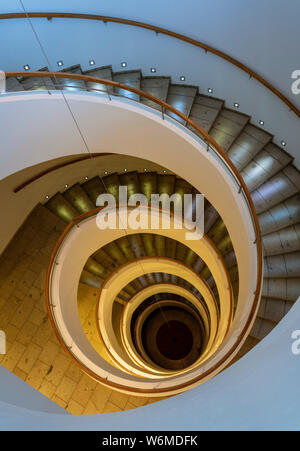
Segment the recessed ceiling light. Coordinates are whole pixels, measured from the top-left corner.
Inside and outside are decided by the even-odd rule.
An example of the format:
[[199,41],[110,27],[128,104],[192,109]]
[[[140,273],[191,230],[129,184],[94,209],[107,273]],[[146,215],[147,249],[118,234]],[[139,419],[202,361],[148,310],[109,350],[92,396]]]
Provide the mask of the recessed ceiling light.
[[286,146],[286,142],[283,140],[282,139],[281,144],[284,148]]
[[235,108],[239,108],[239,103],[235,102],[234,105]]
[[180,80],[183,81],[187,80],[186,79],[185,76],[180,76]]
[[63,185],[66,187],[64,188],[68,188],[68,184]]
[[62,62],[61,60],[57,62],[57,64],[59,67],[63,66],[63,60]]
[[259,120],[259,124],[263,126],[264,125],[264,121],[263,120]]
[[45,195],[45,198],[48,199],[49,199],[49,195]]
[[213,89],[212,88],[208,88],[208,93],[213,93]]
[[25,66],[24,64],[24,70],[27,71],[31,68],[30,67],[27,63]]
[[157,72],[156,71],[156,68],[152,68],[149,70],[153,73]]
[[121,62],[121,67],[127,67],[127,62]]
[[108,173],[108,171],[104,171],[104,174],[107,175]]
[[89,63],[89,65],[95,65],[95,61],[94,60],[90,60]]

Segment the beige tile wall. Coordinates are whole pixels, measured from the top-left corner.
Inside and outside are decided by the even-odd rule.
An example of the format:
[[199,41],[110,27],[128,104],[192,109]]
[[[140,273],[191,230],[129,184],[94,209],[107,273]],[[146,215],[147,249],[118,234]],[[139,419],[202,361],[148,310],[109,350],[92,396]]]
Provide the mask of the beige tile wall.
[[[110,389],[98,383],[84,373],[65,353],[61,347],[51,327],[45,306],[44,287],[47,268],[52,249],[65,224],[44,207],[38,206],[31,214],[8,247],[0,259],[0,329],[5,331],[7,339],[7,355],[0,355],[0,364],[33,387],[73,414],[91,414],[113,412],[136,408],[159,400],[155,398],[143,398],[126,395]],[[95,330],[94,311],[96,298],[94,289],[80,285],[79,292],[79,310],[83,325],[92,343],[101,355],[109,359],[102,344],[97,339]]]

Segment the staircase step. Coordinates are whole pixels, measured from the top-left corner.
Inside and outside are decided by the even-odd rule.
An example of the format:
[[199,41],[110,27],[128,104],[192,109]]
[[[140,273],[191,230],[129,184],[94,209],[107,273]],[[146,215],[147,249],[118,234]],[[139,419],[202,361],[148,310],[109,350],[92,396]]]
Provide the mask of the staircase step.
[[276,324],[273,322],[269,320],[257,317],[251,330],[250,335],[251,336],[256,338],[259,340],[261,340],[272,331]]
[[[85,75],[91,76],[112,81],[112,67],[110,66],[104,66],[102,67],[95,68],[84,72],[84,76]],[[113,91],[113,87],[101,83],[91,82],[86,82],[86,87],[87,85],[88,90],[93,91],[93,90],[100,93],[112,93]]]
[[148,202],[150,202],[152,193],[157,193],[157,174],[154,172],[144,172],[146,173],[141,173],[138,175],[141,192],[143,194],[147,197]]
[[119,176],[117,173],[113,173],[102,178],[102,181],[104,185],[105,189],[105,191],[114,196],[117,203],[119,202],[119,187],[120,183]]
[[154,238],[154,242],[156,251],[156,255],[163,257],[167,256],[166,255],[166,244],[165,237],[160,235],[155,235]]
[[263,283],[262,292],[262,296],[292,301],[296,301],[299,296],[300,288],[300,278],[264,278]]
[[117,266],[113,258],[102,248],[95,252],[92,256],[92,258],[102,265],[111,272],[113,270],[117,267]]
[[129,241],[129,237],[125,236],[123,237],[118,239],[116,243],[125,257],[128,262],[136,258],[131,246],[131,241]]
[[[142,77],[141,82],[141,90],[147,92],[147,93],[156,97],[164,101],[166,101],[168,93],[170,82],[170,77],[153,77]],[[153,108],[161,110],[160,106],[148,99],[142,97],[141,102],[144,104]]]
[[[58,79],[58,82],[62,90],[71,91],[86,90],[86,85],[84,81],[83,80],[73,79],[69,79],[66,78],[62,79]],[[82,74],[81,66],[79,65],[75,65],[70,67],[69,67],[60,71],[60,72],[67,73],[78,74]]]
[[86,270],[92,274],[103,279],[104,279],[108,276],[109,272],[105,267],[92,258],[90,257],[87,261],[84,268]]
[[260,226],[262,234],[267,234],[279,230],[283,228],[300,222],[300,194],[298,193],[283,202],[281,202],[258,216]]
[[106,192],[105,189],[104,185],[99,177],[95,177],[81,185],[84,190],[87,194],[95,207],[96,205],[96,201],[99,195]]
[[[198,87],[193,86],[183,85],[171,84],[168,92],[167,103],[169,104],[188,117],[189,115],[196,96],[198,93]],[[176,115],[170,112],[167,114],[174,118],[181,123],[185,124],[185,121]]]
[[[135,88],[140,89],[141,87],[141,71],[139,70],[132,70],[134,71],[129,71],[117,72],[113,73],[113,80],[120,83],[128,85]],[[118,94],[126,97],[133,100],[139,101],[140,99],[139,95],[136,94],[132,92],[125,90],[116,88],[115,87],[114,92]]]
[[258,313],[259,317],[278,323],[288,312],[293,305],[293,301],[287,301],[269,298],[262,297],[261,300],[259,309]]
[[227,230],[223,221],[223,220],[219,217],[208,233],[209,238],[211,238],[215,244],[217,244],[224,238],[227,233]]
[[68,202],[73,205],[74,208],[81,213],[84,213],[89,211],[93,209],[94,205],[79,183],[77,183],[67,190],[63,195]]
[[223,255],[225,255],[233,249],[233,247],[232,242],[228,233],[218,242],[217,246],[223,257]]
[[21,82],[16,78],[14,77],[10,77],[6,79],[6,92],[15,92],[24,91],[24,87],[23,87]]
[[138,258],[143,257],[146,255],[143,243],[142,238],[140,234],[135,234],[137,235],[129,235],[128,238],[129,241],[133,252],[134,254],[134,258]]
[[111,257],[116,265],[119,266],[127,262],[126,258],[123,253],[119,247],[116,243],[117,242],[112,242],[108,244],[103,248],[106,253]]
[[246,115],[229,109],[223,108],[218,115],[210,131],[210,136],[224,149],[222,150],[228,151],[231,146],[236,139],[238,137],[249,121],[250,117]]
[[[56,89],[54,84],[53,82],[54,80],[50,77],[45,78],[33,77],[24,77],[21,81],[22,87],[26,90],[52,90]],[[39,70],[41,72],[48,72],[48,68],[47,67]]]
[[264,252],[265,256],[279,255],[283,253],[287,253],[297,251],[300,249],[300,224],[296,224],[280,230],[263,236],[262,240]]
[[80,282],[92,287],[99,289],[103,281],[103,279],[98,277],[93,274],[92,274],[86,270],[83,270],[81,274],[80,281]]
[[136,171],[131,171],[133,172],[129,172],[119,175],[120,185],[125,186],[127,186],[127,192],[128,198],[132,195],[138,193],[140,193],[139,179],[138,174]]
[[259,152],[249,164],[241,171],[241,175],[243,178],[250,192],[257,188],[267,180],[293,161],[293,158],[280,148],[273,143],[270,143],[265,146],[263,150]]
[[205,199],[205,203],[204,218],[205,226],[204,230],[207,235],[208,233],[211,228],[216,222],[219,217],[219,215],[216,209]]
[[277,174],[272,177],[251,194],[254,205],[257,213],[259,214],[299,192],[300,188],[300,174],[298,170],[293,166],[289,165]]
[[281,277],[288,278],[295,278],[300,277],[300,252],[299,251],[291,253],[280,255],[265,257],[264,260],[264,277],[269,278],[278,278],[276,277],[283,278]]
[[[189,117],[192,120],[204,130],[204,131],[209,132],[216,118],[224,105],[224,101],[207,96],[201,95],[197,95],[192,106]],[[188,127],[194,130],[193,127]]]
[[272,135],[249,123],[247,123],[245,127],[241,132],[232,145],[228,151],[228,155],[233,163],[239,171],[246,167],[251,160],[272,140]]
[[154,239],[153,235],[147,234],[142,234],[142,239],[145,251],[145,254],[148,256],[156,256]]
[[157,184],[158,194],[162,194],[165,193],[169,195],[170,196],[174,193],[174,189],[175,185],[176,177],[175,175],[158,174],[157,177]]
[[61,193],[58,193],[52,197],[45,205],[47,208],[67,223],[68,223],[77,216],[79,215],[79,213],[64,197]]

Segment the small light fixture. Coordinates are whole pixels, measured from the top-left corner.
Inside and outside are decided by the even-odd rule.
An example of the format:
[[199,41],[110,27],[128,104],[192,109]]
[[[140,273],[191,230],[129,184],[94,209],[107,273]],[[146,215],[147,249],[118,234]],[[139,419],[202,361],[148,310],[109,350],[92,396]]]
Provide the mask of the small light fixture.
[[147,172],[147,168],[144,168],[144,172]]
[[26,71],[30,70],[30,66],[27,64],[25,65],[24,66],[24,70]]
[[239,108],[239,103],[235,102],[234,105],[235,108]]
[[284,148],[286,146],[286,142],[283,140],[282,139],[281,144]]
[[259,124],[263,126],[264,125],[264,121],[263,120],[259,120]]
[[95,61],[94,60],[90,60],[89,63],[89,65],[93,66],[94,64],[95,66]]
[[84,180],[88,180],[88,176],[86,176],[85,175]]
[[125,167],[124,172],[127,172],[127,168],[126,169]]
[[62,62],[61,60],[57,62],[57,64],[59,67],[63,66],[63,60]]
[[121,67],[127,67],[127,62],[121,62]]
[[180,81],[185,81],[186,80],[185,76],[180,76]]
[[67,184],[63,185],[66,187],[64,188],[68,188],[69,185]]
[[156,68],[152,68],[149,70],[153,73],[156,73]]
[[163,172],[164,173],[168,172],[164,169]]
[[108,173],[108,171],[104,171],[104,174],[107,175]]
[[45,195],[45,199],[49,199],[49,195]]
[[213,89],[212,88],[208,88],[208,93],[213,93]]

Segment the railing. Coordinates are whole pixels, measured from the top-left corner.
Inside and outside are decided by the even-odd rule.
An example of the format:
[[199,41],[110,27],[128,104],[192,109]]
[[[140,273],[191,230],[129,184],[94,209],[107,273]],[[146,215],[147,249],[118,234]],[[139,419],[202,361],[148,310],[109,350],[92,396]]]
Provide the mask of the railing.
[[[245,325],[234,345],[222,360],[225,361],[234,350],[240,344],[248,330],[254,318],[260,299],[260,292],[262,281],[262,246],[260,229],[258,220],[252,199],[245,183],[238,171],[229,158],[226,153],[211,136],[192,120],[176,109],[167,103],[139,89],[116,82],[86,75],[56,72],[29,72],[20,71],[16,72],[6,72],[6,77],[22,77],[51,78],[55,80],[57,86],[57,80],[62,79],[71,79],[100,84],[127,91],[134,93],[142,98],[147,99],[153,102],[161,108],[162,119],[167,112],[172,112],[171,120],[174,119],[173,115],[177,116],[187,125],[191,127],[200,135],[207,145],[207,151],[212,150],[217,158],[226,166],[230,174],[237,184],[237,192],[243,196],[248,207],[253,224],[255,235],[255,239],[253,243],[256,247],[257,261],[257,276],[256,285],[251,312]],[[65,236],[71,228],[87,216],[85,213],[71,221],[57,243],[51,256],[55,255]],[[120,96],[120,94],[106,91],[110,100],[112,96]],[[47,280],[47,290],[49,289],[50,275],[48,271]],[[99,209],[88,212],[88,214],[95,214]],[[92,91],[97,91],[95,88],[87,90]],[[49,310],[49,297],[47,304]],[[83,89],[77,87],[77,91]],[[65,85],[59,87],[63,89]],[[62,343],[65,349],[67,347]],[[53,264],[54,258],[51,259]],[[192,130],[188,129],[189,133]],[[202,375],[205,377],[206,373]]]
[[[79,227],[79,224],[89,218],[98,214],[104,207],[98,207],[76,217],[69,223],[60,236],[55,245],[50,257],[46,278],[45,300],[49,318],[56,336],[63,348],[76,364],[93,378],[113,388],[124,390],[124,386],[108,379],[100,376],[94,372],[87,366],[78,360],[72,350],[72,345],[68,346],[60,334],[54,311],[57,306],[51,296],[51,289],[53,273],[57,264],[59,264],[56,260],[59,252],[64,244],[65,240],[74,227]],[[232,351],[230,350],[217,364],[197,377],[188,382],[182,383],[172,388],[172,390],[180,390],[190,386],[191,383],[195,383],[205,378],[212,373],[230,356]],[[220,252],[209,237],[205,234],[205,238],[212,247],[218,258],[222,263],[228,285],[230,292],[230,317],[232,321],[233,309],[233,298],[230,277]],[[127,391],[133,393],[157,394],[164,393],[167,389],[156,388],[146,389],[142,389],[130,387],[126,387]],[[99,334],[102,339],[106,351],[117,367],[124,370],[129,374],[136,375],[124,368],[114,357],[105,343],[101,335],[98,323],[98,315],[96,315],[97,321],[97,329]],[[120,272],[120,269],[125,268],[128,263],[125,263],[111,273],[108,277],[113,278],[116,272]],[[136,259],[137,263],[142,262],[150,258],[156,259],[158,257],[144,257]],[[219,322],[218,308],[214,297],[212,294],[216,309]],[[98,301],[97,314],[99,306],[99,299],[101,292],[101,288],[98,297]],[[178,262],[175,259],[169,258],[170,262]],[[181,263],[185,267],[191,269],[192,273],[194,270],[190,268],[185,264]],[[232,322],[230,321],[227,328],[227,333]],[[195,272],[195,277],[200,276]],[[164,211],[160,207],[159,211]],[[242,333],[240,337],[242,340]]]
[[12,13],[0,14],[0,20],[26,18],[46,18],[50,20],[53,18],[60,18],[79,19],[99,21],[106,23],[110,22],[115,23],[124,24],[130,26],[137,27],[153,31],[158,34],[166,35],[182,41],[202,49],[219,57],[233,65],[249,75],[249,77],[255,79],[287,105],[289,109],[295,113],[300,119],[300,111],[287,97],[259,74],[231,56],[217,49],[202,42],[164,28],[153,25],[127,19],[100,15],[73,13],[43,12],[27,12],[25,13]]

